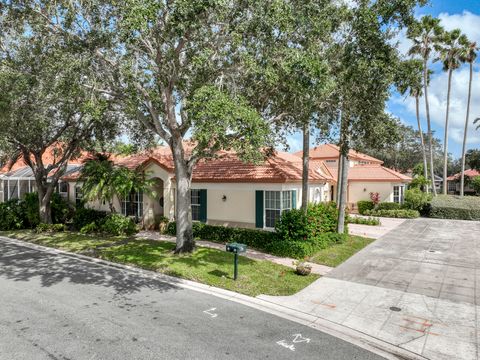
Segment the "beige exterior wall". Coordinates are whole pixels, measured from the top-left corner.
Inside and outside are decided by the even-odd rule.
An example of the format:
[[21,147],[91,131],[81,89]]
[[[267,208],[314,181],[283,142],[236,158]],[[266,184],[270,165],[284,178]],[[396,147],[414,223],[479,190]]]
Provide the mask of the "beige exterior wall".
[[380,196],[380,202],[393,202],[393,187],[396,185],[402,185],[402,183],[380,182],[349,182],[349,192],[348,203],[356,203],[361,200],[370,200],[370,192],[378,192]]

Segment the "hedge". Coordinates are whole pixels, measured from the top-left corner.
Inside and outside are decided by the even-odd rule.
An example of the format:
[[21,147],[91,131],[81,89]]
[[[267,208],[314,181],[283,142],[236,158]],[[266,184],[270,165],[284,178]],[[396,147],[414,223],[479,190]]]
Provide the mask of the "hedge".
[[375,210],[400,210],[401,208],[401,204],[392,202],[382,202],[384,203],[380,203],[376,206]]
[[366,225],[377,226],[381,224],[379,219],[374,217],[366,217],[368,218],[353,216],[349,216],[348,219],[348,223],[351,224],[357,224]]
[[289,257],[297,259],[303,259],[312,256],[317,252],[328,247],[336,243],[342,243],[347,239],[348,235],[335,233],[323,233],[313,241],[286,241],[279,239],[271,243],[266,249],[268,253],[278,256],[285,257]]
[[480,197],[472,196],[467,196],[463,197],[448,195],[440,195],[433,198],[430,203],[430,207],[428,215],[433,218],[451,219],[470,220],[480,220]]
[[358,201],[357,204],[359,214],[363,215],[365,211],[374,209],[374,202],[369,200],[360,200],[362,201]]
[[405,209],[402,209],[398,210],[369,210],[365,212],[365,215],[372,216],[384,217],[397,218],[416,218],[420,216],[420,213],[416,210]]

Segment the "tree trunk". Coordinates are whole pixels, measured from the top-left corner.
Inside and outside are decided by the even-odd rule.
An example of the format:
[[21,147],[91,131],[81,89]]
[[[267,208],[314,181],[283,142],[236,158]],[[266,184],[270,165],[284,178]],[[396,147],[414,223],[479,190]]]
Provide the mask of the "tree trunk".
[[335,200],[337,204],[337,208],[340,203],[340,194],[342,190],[342,184],[340,180],[342,176],[343,170],[343,158],[339,152],[338,168],[337,175],[337,190]]
[[[343,160],[342,161],[342,168],[341,177],[339,177],[340,190],[339,193],[339,212],[337,228],[338,233],[345,233],[345,224],[347,204],[348,180],[349,161],[347,156],[348,152],[348,146],[344,144],[344,150],[341,150],[340,156]],[[346,148],[346,155],[345,153]]]
[[[420,136],[422,152],[423,160],[423,167],[424,167],[423,171],[425,180],[428,182],[428,171],[427,160],[425,144],[424,140],[422,127],[421,124],[419,106],[419,99],[418,94],[416,97],[415,95],[416,107],[416,114],[419,132]],[[428,193],[429,191],[429,187],[427,183],[426,188],[426,192]]]
[[308,206],[308,198],[309,176],[309,161],[310,139],[310,124],[308,123],[304,125],[303,132],[303,159],[302,182],[302,209],[306,214]]
[[176,243],[175,254],[186,253],[190,253],[194,250],[195,246],[193,235],[193,229],[191,211],[191,172],[189,169],[188,163],[185,159],[182,141],[181,139],[177,140],[172,140],[171,148],[175,163],[176,187],[176,206],[175,210],[176,216]]
[[469,85],[467,103],[467,107],[465,123],[462,150],[462,161],[461,168],[460,191],[460,196],[464,196],[465,168],[466,156],[466,147],[468,127],[470,110],[471,96],[472,81],[473,73],[473,61],[470,61],[469,64],[470,70]]
[[432,183],[432,191],[434,196],[438,195],[437,194],[435,183],[435,180],[433,164],[433,138],[432,134],[430,116],[428,96],[428,64],[426,58],[424,61],[424,91],[426,111],[427,123],[428,130],[429,146],[429,153],[430,171],[430,175]]
[[446,116],[445,123],[444,148],[443,179],[443,194],[447,196],[447,182],[448,172],[447,174],[448,166],[448,137],[449,115],[450,103],[451,87],[451,83],[453,70],[449,68],[448,75],[448,80],[447,101]]
[[39,205],[39,210],[40,222],[47,224],[52,224],[51,200],[54,188],[51,183],[50,185],[46,185],[42,182],[37,182],[37,186]]

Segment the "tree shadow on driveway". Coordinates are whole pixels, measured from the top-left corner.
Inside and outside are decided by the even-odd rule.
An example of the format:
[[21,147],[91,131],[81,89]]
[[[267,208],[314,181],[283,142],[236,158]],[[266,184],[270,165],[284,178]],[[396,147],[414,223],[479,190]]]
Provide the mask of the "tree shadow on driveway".
[[180,290],[181,288],[174,285],[133,273],[123,269],[103,265],[76,258],[74,255],[58,254],[36,250],[20,245],[0,241],[0,277],[16,281],[28,281],[33,278],[40,278],[41,287],[49,287],[65,281],[75,284],[92,285],[113,288],[117,293],[126,294],[138,292],[146,288],[157,291],[163,292]]

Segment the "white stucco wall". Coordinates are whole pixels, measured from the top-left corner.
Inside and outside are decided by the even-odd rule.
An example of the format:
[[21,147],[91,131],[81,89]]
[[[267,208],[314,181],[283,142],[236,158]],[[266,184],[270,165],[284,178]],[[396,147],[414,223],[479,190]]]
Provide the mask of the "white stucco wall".
[[402,185],[401,183],[381,182],[361,182],[349,182],[349,190],[348,203],[356,203],[361,200],[370,200],[370,193],[373,192],[373,193],[378,192],[380,196],[380,202],[393,202],[393,187],[396,185]]

